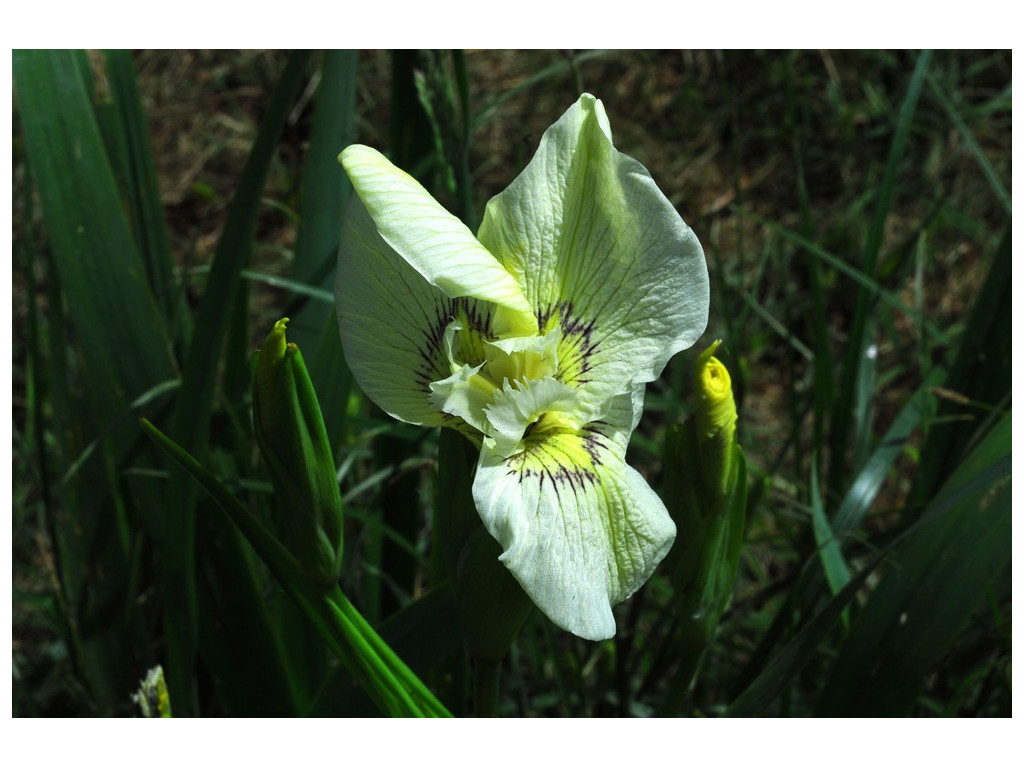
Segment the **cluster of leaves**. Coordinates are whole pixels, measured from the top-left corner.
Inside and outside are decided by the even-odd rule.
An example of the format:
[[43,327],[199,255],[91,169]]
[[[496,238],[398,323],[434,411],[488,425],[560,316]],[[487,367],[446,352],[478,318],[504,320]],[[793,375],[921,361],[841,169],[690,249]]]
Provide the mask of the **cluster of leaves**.
[[[278,316],[288,315],[320,399],[342,487],[346,524],[342,586],[362,613],[454,714],[467,713],[473,698],[458,616],[433,535],[434,521],[459,502],[435,475],[438,435],[397,424],[373,409],[350,382],[337,334],[330,292],[341,210],[349,191],[334,156],[356,138],[382,147],[473,227],[481,203],[521,169],[543,129],[586,88],[606,101],[620,148],[644,162],[705,245],[712,277],[712,337],[723,337],[740,407],[740,441],[750,473],[746,541],[734,596],[693,685],[672,579],[662,572],[619,610],[617,638],[595,645],[562,633],[534,611],[505,662],[497,711],[504,714],[1008,714],[1010,710],[1010,121],[1009,53],[729,54],[298,53],[257,58],[261,82],[277,83],[258,104],[259,125],[222,217],[210,265],[189,271],[188,235],[169,231],[136,72],[156,59],[124,53],[15,52],[15,314],[14,706],[16,714],[129,713],[139,680],[158,662],[165,666],[174,714],[360,714],[374,711],[312,625],[191,479],[151,446],[133,417],[144,414],[200,460],[272,531],[278,524],[251,435],[248,354]],[[662,446],[689,411],[690,355],[680,355],[650,391],[630,459],[670,499],[686,472]],[[283,193],[264,196],[284,157],[305,157]],[[286,237],[267,235],[267,211],[288,222]],[[226,92],[229,73],[211,66],[210,89]],[[287,253],[266,269],[269,240]]]

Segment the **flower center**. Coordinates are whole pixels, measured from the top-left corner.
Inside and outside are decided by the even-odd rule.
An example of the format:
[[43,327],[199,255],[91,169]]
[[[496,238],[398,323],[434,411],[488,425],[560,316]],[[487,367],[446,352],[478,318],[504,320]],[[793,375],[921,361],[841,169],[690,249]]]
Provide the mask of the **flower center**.
[[491,340],[482,339],[477,332],[467,329],[456,319],[445,330],[444,347],[452,373],[448,378],[431,384],[431,402],[441,411],[460,418],[495,443],[501,454],[508,456],[523,450],[523,440],[528,431],[532,437],[555,429],[577,429],[579,425],[573,415],[579,404],[573,389],[555,378],[558,368],[558,347],[562,330],[557,326],[542,336],[522,336]]

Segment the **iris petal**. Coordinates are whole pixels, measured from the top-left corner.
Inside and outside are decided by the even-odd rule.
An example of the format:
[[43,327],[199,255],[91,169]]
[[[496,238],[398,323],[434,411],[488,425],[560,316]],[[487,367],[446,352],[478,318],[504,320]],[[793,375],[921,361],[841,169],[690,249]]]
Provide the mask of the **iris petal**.
[[523,287],[527,299],[538,313],[542,332],[557,322],[564,330],[559,354],[563,369],[562,381],[574,386],[587,385],[581,397],[592,404],[628,389],[630,384],[654,381],[673,354],[692,345],[706,328],[710,286],[701,244],[640,163],[618,152],[613,146],[608,120],[600,101],[586,94],[544,133],[534,158],[508,188],[489,201],[478,237]]
[[542,612],[557,625],[585,639],[600,640],[614,636],[615,626],[611,606],[629,597],[646,582],[675,539],[675,527],[664,506],[639,473],[627,466],[615,441],[594,427],[580,431],[548,432],[528,443],[525,452],[507,458],[484,443],[472,492],[483,523],[505,550],[500,558]]
[[470,297],[496,304],[505,310],[497,320],[499,333],[532,334],[537,329],[532,310],[519,285],[501,264],[473,235],[459,219],[448,212],[413,178],[392,164],[377,151],[363,145],[351,145],[341,153],[340,158],[357,194],[370,214],[382,238],[432,285],[439,287],[449,298]]
[[394,417],[410,423],[434,426],[444,424],[444,416],[430,404],[430,383],[450,375],[442,348],[444,329],[447,325],[451,302],[440,290],[426,281],[384,241],[360,200],[353,196],[343,224],[335,290],[340,333],[347,362],[362,390],[380,407]]

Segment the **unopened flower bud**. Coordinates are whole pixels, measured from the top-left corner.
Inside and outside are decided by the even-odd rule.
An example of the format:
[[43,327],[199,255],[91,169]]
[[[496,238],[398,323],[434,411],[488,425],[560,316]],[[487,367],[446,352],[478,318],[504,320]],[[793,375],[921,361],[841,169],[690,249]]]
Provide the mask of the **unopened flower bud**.
[[696,418],[697,434],[705,483],[710,490],[720,496],[727,493],[732,478],[737,413],[728,369],[713,355],[721,343],[720,339],[711,345],[696,359],[695,386],[698,399]]
[[323,587],[337,581],[342,555],[343,514],[333,458],[317,398],[298,347],[286,341],[285,331],[288,317],[277,322],[253,360],[253,399],[255,436],[275,490],[279,514],[286,533],[288,546],[315,582]]

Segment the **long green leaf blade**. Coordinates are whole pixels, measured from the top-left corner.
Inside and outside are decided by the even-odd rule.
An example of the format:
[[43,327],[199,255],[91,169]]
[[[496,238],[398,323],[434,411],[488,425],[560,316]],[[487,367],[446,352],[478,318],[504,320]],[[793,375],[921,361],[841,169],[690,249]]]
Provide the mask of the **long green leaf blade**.
[[963,406],[963,401],[972,401],[993,407],[1010,397],[1012,380],[1012,293],[1012,227],[1008,224],[965,329],[958,342],[957,351],[943,387],[959,396],[961,402],[944,399],[937,418],[954,417],[947,422],[932,428],[922,454],[921,464],[911,495],[912,504],[921,506],[951,473],[981,427],[976,424],[974,414]]
[[[295,248],[295,257],[292,279],[333,294],[333,279],[344,204],[351,192],[351,186],[337,159],[340,150],[354,141],[355,133],[357,55],[355,51],[326,51],[324,55],[321,79],[318,88],[309,150],[302,177],[300,218]],[[289,329],[293,339],[301,348],[311,348],[332,312],[328,307],[306,304],[293,318]]]
[[[186,359],[174,422],[175,433],[187,451],[201,453],[210,425],[219,360],[229,321],[237,311],[236,303],[242,271],[249,259],[256,220],[266,176],[290,107],[299,90],[310,52],[298,52],[291,55],[271,100],[230,207],[200,307],[191,344]],[[168,683],[176,708],[187,714],[194,711],[193,669],[196,639],[196,617],[194,488],[175,470],[172,475],[168,504],[170,513],[165,519],[163,556],[168,648]],[[242,366],[247,374],[248,366],[236,358],[249,352],[243,349],[229,356],[228,366]]]
[[967,146],[975,157],[982,171],[988,180],[992,189],[1008,216],[1012,214],[1012,199],[1010,193],[1005,187],[997,172],[980,146],[958,110],[954,106],[941,83],[930,73],[927,78],[929,88],[960,132]]
[[319,395],[320,404],[332,449],[336,452],[343,436],[351,375],[344,360],[333,305],[333,285],[343,208],[351,192],[350,182],[336,159],[340,150],[355,140],[357,52],[353,51],[325,51],[308,159],[304,170],[300,223],[296,244],[294,279],[329,294],[329,302],[307,302],[293,318],[293,339],[300,347],[313,350],[308,359],[310,377]]
[[89,705],[98,713],[114,714],[127,704],[120,696],[134,682],[123,649],[141,639],[133,595],[132,553],[141,539],[130,534],[131,506],[117,475],[125,459],[140,443],[138,433],[118,421],[118,415],[153,387],[176,376],[169,339],[123,210],[122,200],[87,90],[90,79],[82,54],[66,51],[15,51],[13,57],[14,84],[28,162],[37,188],[50,247],[51,352],[46,363],[53,386],[51,392],[62,455],[57,471],[64,474],[87,445],[105,435],[80,477],[60,490],[54,539],[69,623],[76,634],[72,651],[88,686]]
[[933,408],[935,397],[930,390],[941,382],[944,372],[940,369],[933,369],[917,391],[904,406],[861,470],[855,478],[833,517],[832,527],[840,540],[844,540],[858,527],[880,490],[893,464],[903,451],[907,441]]
[[175,285],[170,247],[167,235],[152,149],[149,141],[148,130],[136,80],[134,62],[130,51],[116,50],[105,53],[107,80],[109,84],[121,139],[124,146],[126,193],[130,218],[139,251],[145,265],[150,286],[164,318],[176,317],[180,297]]
[[69,317],[86,364],[83,368],[98,424],[110,422],[134,399],[158,383],[175,377],[168,336],[145,278],[145,272],[121,207],[121,201],[93,113],[71,52],[14,51],[13,70],[17,101],[24,127],[25,141],[62,285],[66,294]]
[[905,716],[922,685],[929,668],[939,660],[964,629],[990,585],[1004,571],[1011,557],[1011,501],[1009,480],[996,486],[975,483],[986,469],[1008,462],[1011,448],[1011,416],[1007,414],[943,487],[940,497],[976,484],[978,488],[942,517],[923,528],[907,541],[853,625],[834,667],[834,672],[822,695],[819,714],[827,716]]
[[849,583],[804,625],[791,642],[767,664],[762,672],[727,709],[727,716],[747,717],[765,713],[770,705],[810,659],[869,576],[900,544],[948,516],[960,518],[962,506],[969,507],[980,496],[1010,475],[1010,456],[1000,452],[1001,444],[997,440],[972,453],[959,472],[932,502],[921,519],[894,539],[852,578]]

